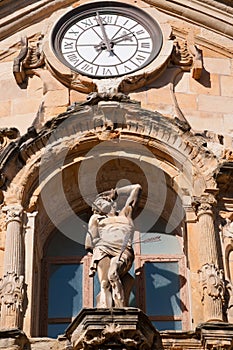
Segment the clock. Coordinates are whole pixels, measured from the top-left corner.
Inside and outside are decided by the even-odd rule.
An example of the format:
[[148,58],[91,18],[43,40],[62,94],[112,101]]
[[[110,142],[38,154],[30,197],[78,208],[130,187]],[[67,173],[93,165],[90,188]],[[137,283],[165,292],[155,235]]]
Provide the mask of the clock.
[[149,65],[158,55],[161,49],[163,41],[162,33],[159,24],[146,12],[137,7],[125,3],[110,1],[102,1],[89,3],[79,6],[64,15],[55,25],[52,31],[51,40],[52,49],[59,60],[73,71],[92,78],[109,78],[118,77],[131,74]]

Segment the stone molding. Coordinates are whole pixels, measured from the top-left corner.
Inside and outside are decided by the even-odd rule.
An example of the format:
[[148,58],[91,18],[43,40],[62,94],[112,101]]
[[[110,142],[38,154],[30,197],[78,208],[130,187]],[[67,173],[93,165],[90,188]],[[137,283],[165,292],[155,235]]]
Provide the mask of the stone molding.
[[57,10],[65,7],[73,3],[73,0],[43,0],[38,3],[38,1],[30,2],[30,5],[27,4],[27,1],[23,0],[23,6],[22,5],[22,1],[16,2],[14,1],[6,1],[1,4],[1,11],[7,15],[1,17],[0,24],[0,41],[16,33],[20,30],[36,23],[47,17],[52,13]]
[[233,325],[228,323],[222,322],[213,322],[211,323],[204,323],[199,325],[196,329],[196,333],[202,344],[204,350],[228,350],[232,349],[233,341]]
[[[165,152],[169,152],[169,156],[174,159],[178,167],[186,166],[191,169],[192,163],[203,184],[202,186],[215,187],[214,180],[212,175],[219,163],[215,156],[210,153],[203,145],[204,143],[202,137],[196,136],[191,132],[182,130],[182,126],[174,120],[170,120],[164,117],[157,112],[153,112],[141,109],[137,104],[111,101],[100,101],[98,105],[90,106],[86,103],[77,105],[50,121],[37,133],[31,133],[29,139],[24,135],[15,145],[15,156],[12,160],[14,163],[18,157],[22,169],[27,161],[34,155],[40,158],[40,152],[45,148],[48,141],[53,139],[56,145],[62,142],[62,138],[69,136],[72,146],[74,136],[77,144],[88,141],[88,138],[94,142],[99,142],[112,138],[113,132],[118,132],[118,137],[125,139],[133,140],[137,139],[140,142],[146,142],[149,147],[159,147],[160,151]],[[20,183],[25,183],[26,179],[20,179],[20,174],[18,166],[17,168],[18,176],[14,176],[14,180],[7,192],[11,198],[18,198],[19,203],[25,189],[20,188]],[[10,164],[5,160],[1,171],[7,174],[7,168]],[[11,158],[12,150],[10,146],[9,151],[9,161]],[[11,182],[12,178],[7,178],[5,183]],[[33,156],[33,163],[39,165]],[[22,174],[26,175],[25,169]]]
[[173,0],[145,0],[145,2],[156,7],[156,8],[169,14],[184,19],[188,19],[193,23],[205,27],[218,33],[231,39],[233,36],[233,29],[231,24],[233,11],[232,3],[224,4],[220,1],[210,0],[206,0],[202,1],[198,0],[193,1],[187,0],[180,2]]

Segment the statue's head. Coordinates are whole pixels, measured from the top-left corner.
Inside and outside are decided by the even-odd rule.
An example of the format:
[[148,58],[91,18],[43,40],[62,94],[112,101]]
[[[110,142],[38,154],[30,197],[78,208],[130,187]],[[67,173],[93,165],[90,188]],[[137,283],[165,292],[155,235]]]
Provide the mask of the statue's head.
[[99,194],[93,203],[92,208],[93,211],[97,213],[107,213],[105,214],[112,212],[112,213],[116,213],[117,205],[115,201],[110,197],[112,196],[100,195]]

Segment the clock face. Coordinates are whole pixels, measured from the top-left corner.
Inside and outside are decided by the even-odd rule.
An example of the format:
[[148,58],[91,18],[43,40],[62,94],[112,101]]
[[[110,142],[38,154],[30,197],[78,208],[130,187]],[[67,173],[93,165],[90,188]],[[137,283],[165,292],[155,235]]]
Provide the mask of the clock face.
[[101,78],[108,78],[121,76],[130,74],[146,66],[158,55],[162,45],[162,34],[158,23],[147,13],[136,7],[124,3],[103,1],[105,2],[95,2],[80,6],[68,13],[59,20],[55,26],[52,33],[52,46],[55,53],[62,62],[74,71],[90,77]]

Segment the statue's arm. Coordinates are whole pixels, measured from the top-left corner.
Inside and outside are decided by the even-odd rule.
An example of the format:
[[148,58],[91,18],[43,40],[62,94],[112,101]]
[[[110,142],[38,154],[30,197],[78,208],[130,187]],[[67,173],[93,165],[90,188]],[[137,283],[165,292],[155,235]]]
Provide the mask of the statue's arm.
[[85,248],[88,252],[92,252],[94,247],[94,244],[96,240],[99,236],[98,229],[98,224],[97,217],[94,213],[94,215],[92,215],[89,221],[88,226],[88,230],[86,235],[85,244]]
[[139,198],[142,189],[140,184],[135,184],[134,185],[130,185],[115,189],[117,196],[124,195],[128,196],[124,207],[123,210],[126,209],[130,208],[134,209]]

